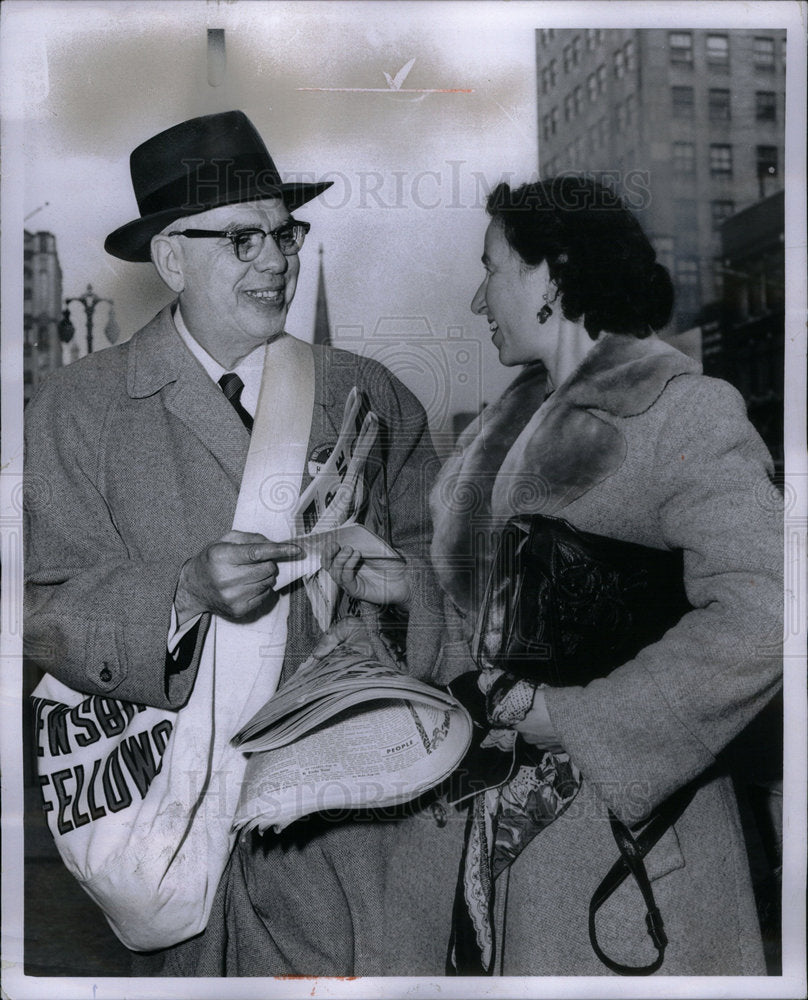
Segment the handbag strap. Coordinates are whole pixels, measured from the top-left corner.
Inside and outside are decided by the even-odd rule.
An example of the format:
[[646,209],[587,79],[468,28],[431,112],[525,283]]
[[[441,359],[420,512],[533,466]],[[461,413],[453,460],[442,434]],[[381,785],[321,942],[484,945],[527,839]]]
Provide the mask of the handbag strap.
[[[644,862],[645,857],[669,828],[678,820],[693,797],[694,790],[688,787],[673,795],[666,801],[636,839],[625,824],[609,811],[611,829],[621,855],[595,890],[589,905],[589,936],[592,947],[600,961],[616,974],[636,976],[653,974],[661,967],[668,942],[662,917],[656,902]],[[641,892],[646,908],[646,924],[648,933],[657,951],[657,958],[645,966],[631,966],[620,963],[608,957],[599,945],[595,924],[597,912],[629,875],[633,876]]]

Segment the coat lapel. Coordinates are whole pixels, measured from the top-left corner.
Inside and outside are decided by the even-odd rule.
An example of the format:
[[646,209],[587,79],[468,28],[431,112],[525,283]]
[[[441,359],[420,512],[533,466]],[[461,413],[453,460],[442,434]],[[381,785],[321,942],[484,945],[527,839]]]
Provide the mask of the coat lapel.
[[131,397],[138,398],[160,393],[166,409],[181,420],[222,467],[238,489],[246,459],[250,438],[231,405],[182,342],[172,320],[169,305],[133,338],[128,374],[128,390]]
[[[555,514],[619,470],[626,458],[626,440],[619,420],[643,413],[653,405],[671,379],[683,374],[700,372],[702,366],[656,337],[641,340],[627,335],[604,334],[572,375],[542,405],[537,383],[529,367],[458,441],[459,452],[443,468],[431,497],[435,531],[432,549],[433,561],[442,585],[460,608],[474,609],[474,586],[486,577],[491,540],[505,521],[516,514]],[[487,545],[480,544],[482,535],[489,539]]]
[[641,339],[626,335],[605,334],[574,372],[540,410],[535,413],[503,461],[492,493],[492,510],[498,524],[519,513],[539,513],[553,515],[614,474],[622,465],[626,456],[626,439],[617,417],[624,419],[641,414],[653,405],[671,379],[683,374],[700,372],[702,366],[655,336]]

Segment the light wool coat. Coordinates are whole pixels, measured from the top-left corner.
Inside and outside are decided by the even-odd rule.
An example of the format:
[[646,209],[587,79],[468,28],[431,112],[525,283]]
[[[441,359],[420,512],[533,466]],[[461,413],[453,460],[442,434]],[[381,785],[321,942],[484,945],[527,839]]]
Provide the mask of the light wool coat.
[[[447,512],[446,497],[471,482],[479,486],[474,521],[494,530],[513,514],[535,512],[561,517],[582,530],[658,548],[683,550],[685,587],[693,609],[661,639],[607,677],[582,687],[545,689],[546,703],[556,732],[585,779],[571,808],[532,841],[496,886],[497,972],[508,975],[606,975],[588,940],[588,904],[594,890],[618,856],[608,820],[608,809],[630,824],[640,823],[675,790],[693,781],[699,789],[683,816],[648,855],[647,867],[670,942],[660,975],[765,974],[759,929],[738,812],[724,757],[725,749],[777,692],[781,674],[782,598],[782,505],[770,480],[771,458],[747,418],[742,398],[729,384],[702,376],[698,365],[660,340],[604,335],[569,379],[537,409],[541,389],[536,371],[528,368],[465,435],[433,492],[435,567],[466,636],[476,610],[472,576],[452,570],[453,556],[468,564],[468,536]],[[646,965],[656,954],[645,931],[643,902],[631,878],[603,906],[597,922],[600,944],[617,962]]]

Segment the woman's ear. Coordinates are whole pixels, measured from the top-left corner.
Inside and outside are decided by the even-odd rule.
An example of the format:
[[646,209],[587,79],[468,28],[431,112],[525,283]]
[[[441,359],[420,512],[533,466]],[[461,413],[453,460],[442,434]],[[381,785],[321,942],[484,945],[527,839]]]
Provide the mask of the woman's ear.
[[180,257],[171,238],[163,234],[158,234],[151,239],[151,259],[160,276],[169,288],[176,293],[182,292],[184,288],[184,273]]

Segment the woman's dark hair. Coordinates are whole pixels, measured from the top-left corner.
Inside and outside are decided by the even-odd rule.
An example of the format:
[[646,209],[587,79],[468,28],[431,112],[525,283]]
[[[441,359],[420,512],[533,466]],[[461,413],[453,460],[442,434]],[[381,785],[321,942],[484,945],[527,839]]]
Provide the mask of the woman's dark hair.
[[642,339],[667,324],[673,308],[673,287],[668,270],[656,261],[656,254],[639,223],[617,195],[593,179],[574,175],[566,175],[522,186],[512,191],[508,184],[502,182],[488,195],[487,213],[502,226],[507,242],[528,267],[536,267],[546,260],[552,281],[557,285],[562,314],[571,321],[582,321],[591,338],[596,339],[601,331],[630,334]]

